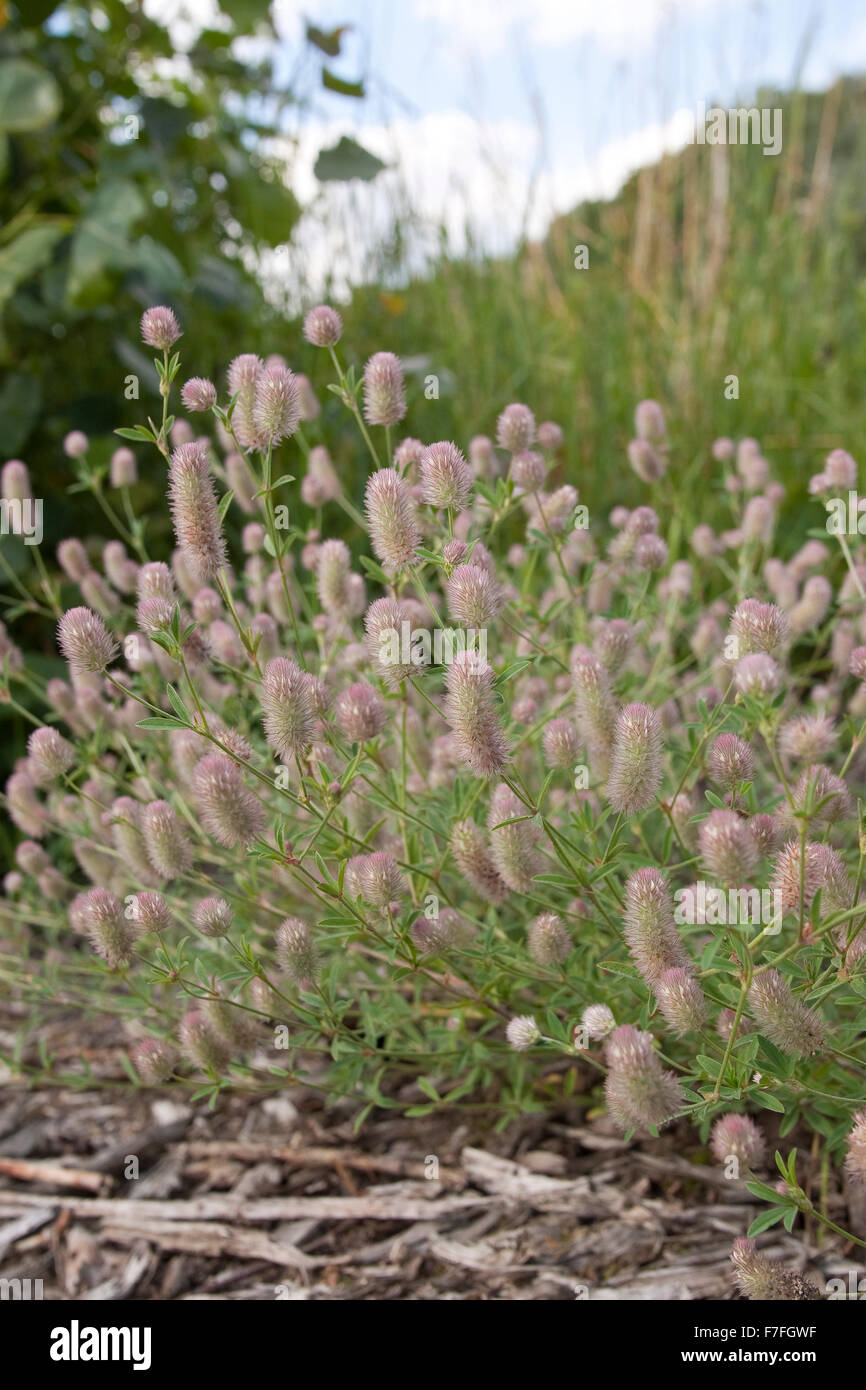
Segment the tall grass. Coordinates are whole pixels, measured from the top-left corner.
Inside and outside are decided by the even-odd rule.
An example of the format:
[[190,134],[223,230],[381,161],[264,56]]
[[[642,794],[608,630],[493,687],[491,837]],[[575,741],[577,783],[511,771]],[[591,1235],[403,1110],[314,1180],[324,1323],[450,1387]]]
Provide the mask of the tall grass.
[[[708,441],[717,435],[756,435],[786,483],[806,479],[829,448],[843,445],[857,453],[862,423],[866,304],[866,196],[862,183],[866,85],[847,79],[822,95],[761,93],[757,104],[783,105],[783,150],[777,158],[764,156],[759,146],[691,146],[634,175],[614,201],[584,206],[557,220],[543,244],[524,243],[508,259],[442,252],[423,276],[413,276],[400,291],[374,284],[357,290],[345,317],[360,356],[383,342],[410,360],[424,350],[414,397],[413,428],[428,438],[465,437],[481,420],[493,427],[497,405],[506,398],[527,400],[540,418],[554,418],[567,432],[563,479],[578,485],[590,477],[603,504],[637,502],[639,485],[622,467],[634,400],[649,395],[664,402],[672,429],[675,486],[719,490],[720,507],[726,504],[709,457]],[[790,501],[786,521],[800,533],[816,522],[811,512]],[[424,400],[423,377],[430,372],[440,376],[440,399]],[[574,247],[588,246],[589,268],[574,269]],[[726,397],[726,377],[737,376],[739,399]]]

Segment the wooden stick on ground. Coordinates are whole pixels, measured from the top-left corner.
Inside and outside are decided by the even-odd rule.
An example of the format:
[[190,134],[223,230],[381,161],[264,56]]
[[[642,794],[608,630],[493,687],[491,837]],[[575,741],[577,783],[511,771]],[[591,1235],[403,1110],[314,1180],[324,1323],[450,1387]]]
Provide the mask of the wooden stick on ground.
[[101,1173],[67,1167],[50,1161],[37,1161],[20,1158],[0,1157],[0,1173],[24,1182],[36,1182],[97,1193],[107,1191],[111,1186],[111,1180]]

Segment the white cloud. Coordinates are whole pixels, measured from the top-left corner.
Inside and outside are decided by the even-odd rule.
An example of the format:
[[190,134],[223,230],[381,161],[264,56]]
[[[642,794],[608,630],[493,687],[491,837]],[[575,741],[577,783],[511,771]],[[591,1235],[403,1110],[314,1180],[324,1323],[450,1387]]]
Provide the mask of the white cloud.
[[469,244],[491,254],[508,253],[524,233],[539,239],[555,215],[569,210],[583,199],[611,197],[633,171],[686,143],[695,113],[679,110],[666,124],[654,123],[602,146],[592,158],[575,158],[538,170],[538,133],[532,125],[515,120],[482,123],[454,108],[384,125],[362,124],[353,131],[354,138],[390,166],[371,183],[319,184],[312,172],[319,149],[333,144],[346,129],[341,123],[303,126],[295,154],[287,153],[291,167],[290,182],[306,212],[289,249],[273,260],[274,281],[287,291],[294,308],[320,291],[330,275],[338,294],[352,283],[386,274],[396,219],[409,238],[408,264],[417,271],[439,247],[442,228],[452,252],[464,252]]

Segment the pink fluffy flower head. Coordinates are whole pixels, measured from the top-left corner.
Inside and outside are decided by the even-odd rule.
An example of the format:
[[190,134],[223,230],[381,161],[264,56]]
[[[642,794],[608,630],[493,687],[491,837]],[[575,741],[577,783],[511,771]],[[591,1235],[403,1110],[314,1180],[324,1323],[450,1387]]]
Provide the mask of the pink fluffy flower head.
[[328,539],[318,548],[316,569],[317,591],[320,603],[326,612],[336,615],[345,615],[349,605],[349,597],[347,583],[351,568],[351,557],[348,547],[341,539]]
[[387,715],[385,703],[378,691],[367,683],[359,682],[351,685],[338,696],[335,707],[335,721],[342,735],[352,742],[363,743],[381,733],[385,725]]
[[518,489],[535,494],[543,485],[547,474],[547,464],[542,454],[530,449],[525,449],[513,455],[509,469],[509,478]]
[[563,962],[572,951],[572,941],[566,925],[558,914],[551,912],[546,912],[537,916],[530,925],[527,938],[529,954],[537,962],[546,966],[552,966]]
[[343,329],[342,317],[337,310],[327,305],[318,305],[311,309],[304,318],[304,336],[311,345],[327,348],[335,346],[340,340]]
[[613,809],[631,815],[645,809],[652,804],[662,780],[662,727],[658,712],[650,706],[638,702],[626,706],[620,711],[616,724],[611,770],[607,788],[607,797]]
[[137,592],[139,601],[151,598],[160,598],[175,602],[176,594],[173,577],[167,565],[162,562],[151,562],[140,567],[138,574],[138,585]]
[[90,446],[88,436],[79,430],[73,430],[66,434],[63,441],[64,453],[70,458],[80,458],[87,454]]
[[217,394],[215,385],[206,378],[195,377],[189,379],[181,389],[181,399],[185,408],[192,413],[199,413],[209,411],[216,402]]
[[626,881],[625,894],[624,934],[632,959],[643,978],[652,986],[669,970],[688,967],[688,959],[675,922],[672,895],[667,881],[661,871],[653,867],[646,867],[633,872]]
[[58,624],[58,639],[61,650],[74,674],[103,671],[115,657],[116,643],[108,633],[102,618],[87,607],[68,609]]
[[603,1041],[612,1033],[616,1026],[615,1016],[609,1006],[602,1004],[591,1004],[585,1008],[581,1016],[581,1025],[589,1039],[595,1041]]
[[228,1049],[216,1031],[212,1022],[202,1010],[190,1010],[181,1020],[178,1030],[179,1043],[186,1059],[192,1066],[204,1071],[218,1074],[225,1066],[229,1058]]
[[211,938],[219,938],[227,935],[232,925],[232,910],[227,900],[215,896],[211,896],[196,902],[193,912],[193,921],[198,930],[204,935]]
[[141,816],[141,830],[148,858],[156,871],[165,879],[171,879],[187,873],[192,863],[192,847],[180,818],[174,808],[166,800],[156,800],[146,805]]
[[656,981],[653,988],[661,1012],[673,1032],[680,1036],[700,1030],[707,1020],[707,1008],[700,986],[687,967],[677,966],[665,971]]
[[857,487],[857,464],[853,457],[845,450],[836,448],[827,457],[824,468],[824,473],[829,483],[836,488],[853,489]]
[[384,351],[374,354],[367,362],[364,369],[364,415],[368,425],[394,426],[406,415],[406,405],[403,372],[399,358],[391,352]]
[[552,421],[545,421],[539,424],[537,435],[539,445],[550,453],[557,453],[562,446],[564,441],[564,432],[558,424]]
[[472,820],[464,820],[454,824],[451,831],[450,846],[455,863],[462,874],[483,900],[498,904],[504,901],[508,894],[508,887],[499,873],[481,830]]
[[144,891],[134,894],[129,905],[130,919],[138,923],[142,934],[158,933],[169,928],[172,923],[172,915],[167,902],[160,893],[153,891]]
[[612,619],[601,626],[594,636],[593,651],[608,671],[613,674],[619,671],[629,656],[634,644],[634,630],[629,622],[623,619]]
[[49,866],[50,862],[44,849],[36,841],[26,840],[19,843],[15,852],[15,861],[18,867],[26,874],[34,877],[40,873]]
[[861,681],[866,681],[866,646],[858,646],[851,651],[849,659],[849,670],[851,674]]
[[446,593],[449,615],[466,626],[480,628],[484,627],[498,615],[505,603],[505,595],[500,584],[488,570],[470,562],[456,566],[448,579]]
[[452,664],[447,668],[445,716],[455,735],[461,759],[478,776],[490,777],[500,773],[508,757],[508,748],[499,718],[493,685],[494,673],[474,650],[456,651]]
[[812,575],[806,580],[800,599],[787,613],[787,621],[790,634],[795,637],[801,636],[822,622],[832,602],[833,590],[829,581],[824,575]]
[[716,808],[700,824],[698,838],[701,857],[710,875],[727,885],[735,886],[745,883],[754,873],[759,863],[759,853],[747,821],[733,811]]
[[374,601],[367,609],[364,618],[366,648],[378,674],[389,687],[398,688],[403,680],[416,673],[416,668],[411,662],[393,661],[386,659],[392,646],[399,652],[403,623],[409,621],[409,611],[404,604],[395,599],[385,597]]
[[315,715],[308,677],[292,659],[279,657],[268,662],[263,675],[261,698],[266,738],[269,745],[280,758],[288,758],[301,753],[312,743],[315,732]]
[[790,839],[778,853],[774,861],[771,888],[779,897],[783,910],[787,912],[798,912],[802,890],[804,911],[808,911],[817,892],[823,885],[823,865],[822,845],[807,841],[803,847],[804,852],[802,856],[799,839]]
[[646,534],[638,537],[634,547],[633,562],[637,569],[649,572],[654,572],[664,567],[668,559],[668,550],[666,542],[659,536],[652,534]]
[[548,767],[571,768],[576,763],[578,746],[576,732],[571,720],[560,718],[551,721],[543,731],[542,742],[545,759]]
[[775,817],[765,813],[760,813],[751,817],[748,822],[750,831],[761,856],[766,857],[776,852],[779,847],[780,839],[780,829],[779,824]]
[[173,1073],[177,1060],[177,1051],[163,1039],[145,1038],[135,1045],[132,1055],[132,1061],[135,1069],[144,1084],[154,1086],[166,1081]]
[[7,501],[15,501],[24,502],[33,497],[32,486],[26,465],[21,460],[10,460],[5,463],[0,471],[0,496]]
[[306,474],[301,482],[301,498],[309,506],[319,507],[339,496],[341,489],[328,449],[320,445],[311,449],[308,457]]
[[866,1110],[862,1110],[854,1116],[852,1127],[847,1136],[847,1152],[845,1162],[845,1170],[851,1180],[861,1186],[866,1186]]
[[731,792],[735,791],[741,783],[751,781],[754,774],[754,756],[750,747],[743,739],[734,734],[722,734],[713,742],[707,757],[707,770],[711,778],[719,785]]
[[730,1113],[718,1117],[713,1125],[710,1140],[710,1148],[717,1161],[722,1164],[733,1157],[743,1169],[750,1170],[758,1167],[763,1163],[766,1147],[763,1133],[753,1119],[745,1115]]
[[644,482],[654,482],[661,478],[665,471],[666,465],[666,458],[655,449],[647,440],[638,438],[630,441],[627,447],[627,454],[630,466],[636,475]]
[[593,768],[601,775],[607,770],[611,754],[616,720],[616,706],[610,684],[609,673],[597,656],[585,646],[579,645],[572,650],[570,663],[575,695],[577,727],[586,745]]
[[298,918],[288,917],[281,922],[277,929],[276,938],[276,946],[277,958],[282,969],[290,978],[299,983],[314,981],[318,968],[318,953],[308,926]]
[[819,714],[798,716],[787,721],[780,727],[778,742],[780,752],[786,757],[811,763],[819,762],[832,751],[837,736],[833,720],[829,715]]
[[821,1296],[815,1286],[800,1274],[787,1271],[773,1261],[757,1252],[754,1239],[738,1238],[734,1242],[730,1258],[734,1267],[734,1277],[738,1287],[749,1299],[759,1301],[791,1301],[818,1300]]
[[640,439],[656,444],[663,442],[666,436],[666,425],[663,410],[659,403],[652,399],[644,399],[638,403],[635,409],[635,432]]
[[78,900],[77,910],[80,927],[85,931],[95,951],[114,969],[129,963],[135,938],[135,934],[130,921],[125,916],[122,902],[115,894],[102,887],[94,887]]
[[735,684],[742,693],[758,699],[764,699],[775,694],[781,683],[782,675],[779,667],[772,657],[762,652],[753,652],[743,657],[737,662],[734,673]]
[[426,447],[420,440],[410,436],[403,439],[394,451],[394,465],[407,480],[414,482],[416,471],[420,466]]
[[200,584],[215,577],[227,562],[227,555],[208,458],[207,444],[197,441],[181,445],[173,451],[170,462],[168,497],[180,552],[191,573]]
[[[809,825],[817,827],[828,827],[840,820],[848,818],[853,813],[853,801],[845,780],[822,765],[816,764],[804,769],[792,791],[793,809],[809,814]],[[792,813],[789,817],[793,823],[794,818]]]
[[731,629],[738,642],[737,655],[744,656],[753,653],[771,653],[785,641],[788,635],[788,626],[786,616],[776,605],[763,603],[753,599],[745,599],[734,610],[731,622]]
[[517,1051],[525,1051],[532,1047],[542,1036],[534,1018],[530,1015],[514,1016],[506,1026],[506,1037],[511,1048]]
[[256,381],[253,408],[253,418],[257,433],[265,445],[277,444],[294,434],[299,423],[301,411],[298,387],[295,376],[284,366],[277,364],[264,369]]
[[177,319],[173,311],[165,306],[156,306],[146,310],[141,319],[140,329],[143,343],[155,349],[167,352],[182,335]]
[[35,729],[29,737],[27,746],[29,765],[34,781],[39,785],[46,785],[64,775],[75,762],[75,751],[72,745],[51,725]]
[[193,785],[204,829],[220,843],[230,848],[238,845],[246,847],[262,831],[265,819],[264,811],[256,797],[244,781],[240,767],[229,757],[219,752],[202,757],[195,770]]
[[473,478],[471,469],[456,444],[445,440],[430,445],[425,449],[420,462],[421,487],[424,500],[431,506],[456,511],[462,510],[470,494]]
[[470,462],[476,478],[490,479],[496,476],[497,468],[497,461],[492,442],[487,435],[477,435],[470,440],[469,450]]
[[530,891],[535,875],[541,872],[543,862],[537,847],[540,832],[528,819],[528,809],[518,798],[506,783],[499,783],[493,792],[487,818],[492,860],[500,876],[513,892],[525,893]]
[[45,833],[47,821],[46,812],[36,793],[36,786],[31,776],[25,770],[12,773],[5,786],[7,811],[13,823],[23,834],[39,838]]
[[417,548],[421,539],[414,504],[407,484],[394,469],[382,469],[369,476],[365,497],[365,508],[369,525],[371,543],[375,554],[390,575],[415,562]]
[[497,421],[497,443],[503,448],[514,454],[530,448],[536,437],[536,424],[534,414],[527,406],[520,403],[512,403],[505,407]]
[[461,925],[466,925],[458,913],[449,908],[442,908],[436,918],[421,917],[412,924],[411,933],[413,942],[417,950],[424,955],[440,954],[452,947],[460,944],[461,932]]
[[243,449],[261,448],[263,441],[255,423],[254,414],[257,384],[265,367],[260,357],[250,353],[237,356],[229,364],[227,375],[229,396],[235,399],[231,420],[233,432]]
[[70,537],[65,541],[61,541],[57,548],[57,561],[61,568],[76,585],[89,573],[90,565],[88,554],[80,541],[76,541],[75,537]]
[[630,1025],[621,1025],[609,1035],[604,1049],[609,1070],[604,1087],[610,1116],[623,1131],[661,1126],[672,1118],[683,1102],[682,1086],[673,1072],[664,1070],[653,1048],[653,1036]]
[[820,1016],[794,995],[786,979],[774,968],[754,976],[748,996],[750,1010],[761,1031],[784,1052],[797,1056],[806,1056],[821,1049],[824,1043],[825,1031]]
[[349,861],[345,877],[345,885],[351,896],[359,896],[366,905],[386,911],[393,902],[400,900],[406,893],[406,881],[394,856],[384,850],[369,854],[356,856]]

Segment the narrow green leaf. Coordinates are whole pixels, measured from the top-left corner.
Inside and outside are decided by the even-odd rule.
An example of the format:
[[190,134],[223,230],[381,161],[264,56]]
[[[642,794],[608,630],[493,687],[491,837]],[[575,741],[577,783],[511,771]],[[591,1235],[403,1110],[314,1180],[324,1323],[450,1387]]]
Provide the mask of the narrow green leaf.
[[772,1208],[756,1217],[749,1227],[748,1236],[752,1237],[766,1230],[784,1219],[788,1208]]
[[151,443],[155,442],[155,438],[148,428],[143,426],[136,427],[123,427],[114,429],[114,433],[123,438],[139,442],[147,442]]
[[785,1106],[777,1097],[767,1092],[762,1091],[752,1092],[752,1097],[756,1103],[762,1107],[781,1114],[785,1114]]
[[772,1202],[774,1205],[778,1203],[779,1197],[779,1193],[773,1188],[757,1180],[746,1181],[746,1189],[753,1195],[765,1200]]
[[177,715],[187,723],[192,722],[190,715],[179,693],[171,684],[167,684],[166,690],[169,700]]
[[234,495],[234,491],[230,490],[223,495],[220,500],[218,508],[219,522],[223,522],[232,502]]

